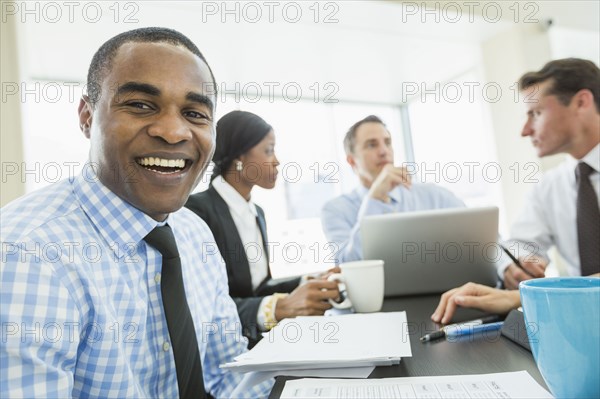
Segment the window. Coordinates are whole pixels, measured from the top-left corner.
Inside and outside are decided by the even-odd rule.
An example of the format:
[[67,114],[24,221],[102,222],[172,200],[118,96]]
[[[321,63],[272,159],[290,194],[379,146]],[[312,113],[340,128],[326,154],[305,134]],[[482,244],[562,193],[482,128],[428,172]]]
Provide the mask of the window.
[[83,85],[78,83],[74,84],[62,82],[27,81],[21,89],[24,94],[22,111],[23,119],[24,160],[26,165],[22,168],[26,192],[30,192],[58,181],[79,174],[88,158],[89,143],[79,128],[77,112],[81,91]]
[[[456,81],[436,86],[420,93],[409,102],[408,106],[415,162],[411,165],[419,181],[436,183],[450,190],[469,206],[485,206],[501,204],[500,179],[502,173],[494,155],[491,133],[485,122],[486,109],[480,85],[470,92],[469,85],[481,82],[471,73],[467,73]],[[501,222],[500,231],[507,231]]]

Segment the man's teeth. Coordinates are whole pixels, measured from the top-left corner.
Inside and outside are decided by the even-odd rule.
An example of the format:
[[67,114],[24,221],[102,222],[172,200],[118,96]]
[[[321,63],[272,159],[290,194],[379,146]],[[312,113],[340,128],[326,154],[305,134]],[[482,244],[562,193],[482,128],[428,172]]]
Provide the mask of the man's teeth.
[[141,158],[137,161],[140,165],[145,166],[157,166],[164,167],[181,168],[185,168],[185,160],[181,159],[174,160],[172,159],[166,159],[155,157],[144,157],[146,158]]

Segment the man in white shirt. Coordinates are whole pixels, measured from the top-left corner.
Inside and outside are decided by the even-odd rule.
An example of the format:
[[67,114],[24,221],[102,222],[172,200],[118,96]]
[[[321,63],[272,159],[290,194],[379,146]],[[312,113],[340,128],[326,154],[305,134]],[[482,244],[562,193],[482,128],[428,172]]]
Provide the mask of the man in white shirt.
[[532,190],[519,216],[511,229],[511,238],[507,245],[519,260],[522,268],[513,263],[504,264],[497,268],[506,288],[516,289],[520,281],[536,277],[543,277],[548,263],[547,250],[554,245],[566,262],[568,274],[574,276],[600,273],[600,207],[599,203],[600,139],[600,69],[590,61],[574,58],[550,61],[540,71],[528,73],[522,76],[519,83],[527,111],[527,120],[521,133],[522,137],[530,137],[539,157],[565,153],[571,156],[561,164],[545,174],[540,182]]

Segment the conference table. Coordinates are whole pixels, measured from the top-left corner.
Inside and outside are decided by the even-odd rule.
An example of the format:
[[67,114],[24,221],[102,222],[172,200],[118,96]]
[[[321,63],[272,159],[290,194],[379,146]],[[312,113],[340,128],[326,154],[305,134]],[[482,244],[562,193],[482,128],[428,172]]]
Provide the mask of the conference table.
[[[501,335],[500,331],[491,331],[451,340],[443,339],[422,343],[419,338],[438,329],[439,325],[431,321],[430,317],[439,302],[439,295],[420,296],[389,298],[384,301],[382,312],[406,311],[408,324],[407,326],[413,357],[403,358],[399,365],[376,367],[368,378],[410,377],[421,376],[482,374],[526,370],[541,386],[548,390],[531,353],[519,345]],[[457,322],[476,319],[486,314],[473,309],[459,309],[452,321]],[[279,376],[269,398],[279,398],[286,381],[295,377]]]

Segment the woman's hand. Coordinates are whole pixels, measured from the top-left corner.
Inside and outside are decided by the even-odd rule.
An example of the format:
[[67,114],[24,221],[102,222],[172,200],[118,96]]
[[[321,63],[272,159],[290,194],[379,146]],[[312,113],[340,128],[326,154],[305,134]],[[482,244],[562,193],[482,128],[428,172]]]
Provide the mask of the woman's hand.
[[335,299],[339,297],[338,283],[335,281],[329,281],[321,279],[311,279],[304,284],[300,285],[288,296],[277,301],[275,311],[275,318],[279,321],[285,318],[310,315],[323,315],[325,311],[333,307],[327,299]]

